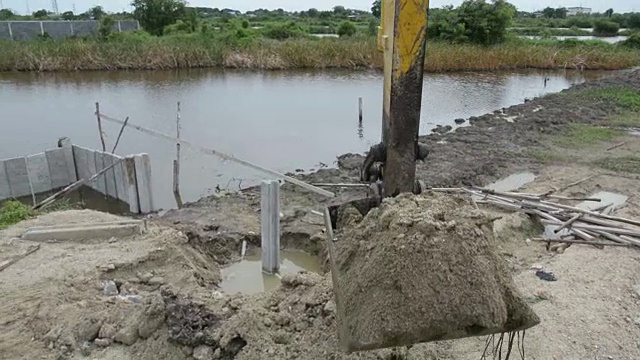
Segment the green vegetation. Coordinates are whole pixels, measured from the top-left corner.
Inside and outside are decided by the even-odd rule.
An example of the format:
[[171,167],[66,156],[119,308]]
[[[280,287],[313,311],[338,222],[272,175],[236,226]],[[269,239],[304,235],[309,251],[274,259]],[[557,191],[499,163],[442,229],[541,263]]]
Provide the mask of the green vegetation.
[[4,202],[0,207],[0,230],[4,229],[12,225],[24,220],[31,218],[34,214],[30,207],[18,201],[10,200]]
[[611,158],[607,158],[596,161],[595,165],[604,169],[619,172],[629,173],[640,174],[640,158],[636,157],[626,156],[628,157]]
[[532,28],[513,28],[509,30],[513,34],[523,36],[539,36],[545,38],[549,38],[555,36],[591,36],[594,34],[592,32],[585,30],[579,28],[574,26],[574,27],[566,29],[560,29],[562,28],[555,29],[542,27]]
[[606,20],[599,20],[594,23],[594,30],[593,32],[595,36],[617,36],[620,28],[620,26],[618,23],[612,21]]
[[[135,10],[131,13],[108,14],[98,6],[79,16],[69,12],[58,15],[37,13],[50,19],[101,19],[99,34],[95,37],[54,40],[46,36],[27,42],[0,41],[0,71],[112,70],[121,69],[159,69],[201,67],[218,67],[272,69],[341,67],[346,68],[382,68],[382,53],[377,50],[376,39],[380,14],[379,1],[373,1],[371,12],[349,9],[339,5],[328,11],[313,9],[296,12],[261,9],[244,13],[231,9],[188,7],[183,0],[133,0]],[[605,27],[614,23],[635,24],[634,15],[612,13],[563,18],[563,11],[546,11],[544,17],[536,18],[520,11],[504,0],[467,0],[457,7],[451,6],[430,10],[428,26],[427,72],[540,68],[544,69],[567,68],[612,70],[640,66],[640,35],[631,36],[624,44],[615,45],[597,41],[523,40],[516,35],[536,35],[548,38],[555,35],[586,34],[579,25],[593,26],[594,21],[604,20]],[[113,21],[122,18],[137,18],[145,30],[126,33],[111,32]],[[0,10],[0,18],[18,19],[34,17],[20,17],[7,10]],[[574,27],[559,30],[547,28],[560,20]],[[317,34],[330,34],[337,38],[319,38]],[[589,19],[587,23],[579,24],[579,19]],[[528,29],[519,28],[523,23]]]
[[589,98],[590,101],[602,101],[607,103],[611,108],[620,107],[627,111],[636,112],[640,112],[640,93],[632,88],[621,88],[608,88],[590,89],[583,91],[580,95]]
[[622,134],[619,130],[582,124],[572,124],[569,130],[557,137],[556,142],[562,146],[575,148],[583,146],[594,145],[604,141],[609,141]]

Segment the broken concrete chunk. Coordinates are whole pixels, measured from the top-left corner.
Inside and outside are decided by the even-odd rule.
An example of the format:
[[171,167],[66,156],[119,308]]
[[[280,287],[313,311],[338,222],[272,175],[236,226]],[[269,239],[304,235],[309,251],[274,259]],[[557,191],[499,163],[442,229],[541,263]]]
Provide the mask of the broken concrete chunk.
[[119,294],[118,288],[115,282],[113,281],[105,281],[103,284],[103,294],[106,296],[114,296]]

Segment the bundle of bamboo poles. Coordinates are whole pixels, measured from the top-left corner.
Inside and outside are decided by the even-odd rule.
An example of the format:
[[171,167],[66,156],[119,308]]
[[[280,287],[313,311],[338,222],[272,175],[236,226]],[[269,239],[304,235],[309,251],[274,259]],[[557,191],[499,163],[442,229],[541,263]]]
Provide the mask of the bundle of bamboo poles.
[[605,246],[613,246],[640,247],[640,221],[633,220],[611,215],[615,204],[604,204],[592,210],[588,210],[559,203],[559,201],[567,202],[576,201],[584,202],[586,201],[601,202],[601,199],[591,198],[573,198],[549,194],[534,194],[496,191],[476,187],[472,188],[435,188],[429,190],[438,192],[461,193],[468,193],[476,204],[490,204],[504,209],[526,213],[538,217],[547,230],[544,238],[531,239],[551,243],[584,244],[600,247]]

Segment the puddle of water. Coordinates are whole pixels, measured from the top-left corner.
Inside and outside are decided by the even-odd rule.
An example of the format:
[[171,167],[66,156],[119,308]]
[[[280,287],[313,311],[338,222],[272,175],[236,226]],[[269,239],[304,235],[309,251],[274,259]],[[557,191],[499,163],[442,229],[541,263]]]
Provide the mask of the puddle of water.
[[514,191],[529,183],[533,182],[535,179],[535,175],[530,172],[523,172],[519,173],[513,174],[503,179],[497,181],[487,186],[486,189],[502,192],[507,192]]
[[597,208],[601,208],[602,206],[611,204],[611,210],[614,210],[625,204],[629,197],[621,194],[603,191],[594,194],[589,197],[593,198],[597,198],[601,199],[601,202],[583,202],[575,206],[584,210],[592,210]]
[[[576,205],[576,207],[585,210],[593,210],[601,207],[605,205],[610,205],[607,210],[613,211],[623,205],[628,200],[628,196],[610,192],[603,191],[594,194],[589,197],[601,199],[601,202],[594,202],[586,201]],[[560,226],[552,225],[546,225],[544,233],[545,238],[552,239],[560,239],[561,237],[570,234],[569,230],[565,229],[556,234],[554,231]]]
[[281,250],[281,259],[280,274],[274,275],[262,273],[261,250],[257,249],[241,261],[221,270],[223,280],[220,286],[220,290],[229,294],[239,293],[248,294],[253,294],[271,290],[277,287],[280,283],[280,276],[288,274],[294,274],[303,270],[322,274],[322,267],[318,258],[302,252]]

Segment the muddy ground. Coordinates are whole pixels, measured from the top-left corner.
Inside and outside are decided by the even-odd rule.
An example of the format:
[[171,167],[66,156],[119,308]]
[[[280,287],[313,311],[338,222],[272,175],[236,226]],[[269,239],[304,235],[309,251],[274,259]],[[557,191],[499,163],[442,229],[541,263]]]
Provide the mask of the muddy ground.
[[[5,359],[440,359],[480,359],[485,339],[474,338],[347,355],[338,350],[335,311],[329,274],[304,273],[284,277],[278,289],[257,295],[230,295],[219,292],[220,268],[239,260],[243,241],[252,249],[259,245],[259,189],[248,189],[239,193],[205,198],[182,209],[151,217],[148,234],[122,239],[93,239],[82,242],[44,242],[38,251],[0,272],[0,358]],[[524,186],[522,191],[541,192],[558,189],[595,174],[590,180],[558,192],[565,195],[588,195],[604,190],[630,196],[617,215],[640,219],[640,156],[640,141],[630,128],[640,127],[640,71],[628,71],[477,118],[466,119],[471,125],[422,137],[432,151],[427,161],[418,164],[418,177],[431,187],[483,185],[522,170],[536,173],[535,181]],[[573,246],[560,253],[547,251],[544,246],[526,239],[541,235],[541,230],[524,215],[499,213],[503,218],[494,224],[503,255],[509,264],[517,287],[543,321],[526,334],[526,354],[529,359],[640,359],[640,255],[636,249]],[[322,219],[311,213],[327,204],[365,195],[363,190],[336,189],[338,197],[329,201],[285,183],[282,189],[282,245],[326,258]],[[24,222],[0,233],[0,263],[34,244],[18,238],[25,228],[35,225],[114,220],[115,216],[86,210],[54,213]],[[356,182],[362,155],[350,154],[339,157],[339,167],[297,177],[309,182]],[[541,266],[554,273],[559,281],[545,283],[534,275],[533,267]]]

